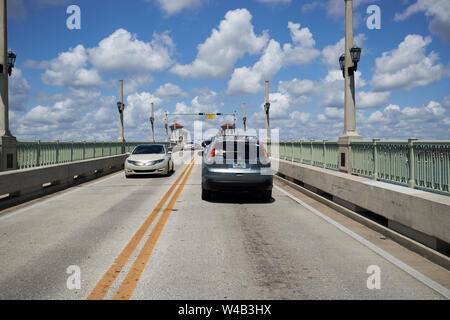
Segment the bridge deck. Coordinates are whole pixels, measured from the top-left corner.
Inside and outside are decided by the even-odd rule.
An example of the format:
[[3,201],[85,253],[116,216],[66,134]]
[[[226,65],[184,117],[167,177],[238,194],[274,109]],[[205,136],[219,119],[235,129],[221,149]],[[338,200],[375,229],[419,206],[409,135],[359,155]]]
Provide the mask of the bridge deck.
[[[196,162],[177,198],[167,197],[166,193],[175,184],[191,155],[186,153],[176,161],[176,171],[172,176],[164,177],[125,179],[123,172],[115,174],[95,182],[79,186],[22,208],[9,210],[0,217],[0,299],[84,299],[90,296],[98,299],[105,292],[104,298],[159,299],[441,299],[443,296],[318,215],[289,196],[286,191],[373,243],[426,274],[425,281],[430,278],[450,288],[450,277],[448,271],[414,254],[376,233],[287,187],[274,188],[273,200],[269,204],[245,195],[221,196],[211,202],[201,201],[201,159],[197,158]],[[378,265],[381,271],[381,290],[369,290],[366,285],[369,275],[365,272],[370,265]],[[65,270],[72,265],[80,266],[81,273],[81,290],[69,290],[66,285],[69,275]],[[157,212],[155,220],[144,231],[142,239],[135,234],[153,212]],[[162,198],[167,199],[162,209],[173,204],[173,210],[154,210]],[[115,268],[123,262],[123,268],[113,274],[107,273]],[[181,178],[175,187],[184,183]]]

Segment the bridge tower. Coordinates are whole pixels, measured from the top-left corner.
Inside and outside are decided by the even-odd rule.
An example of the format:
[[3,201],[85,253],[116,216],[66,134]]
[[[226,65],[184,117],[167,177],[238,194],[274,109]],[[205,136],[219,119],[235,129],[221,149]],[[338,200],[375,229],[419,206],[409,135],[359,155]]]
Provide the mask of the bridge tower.
[[343,172],[351,173],[352,169],[352,163],[351,142],[354,141],[362,140],[362,137],[357,133],[356,128],[355,99],[355,87],[354,72],[356,69],[356,62],[352,61],[351,50],[353,46],[353,0],[345,0],[345,53],[341,59],[345,58],[342,62],[345,81],[345,95],[344,118],[344,131],[338,140],[339,148],[339,170]]
[[1,38],[0,43],[0,93],[1,97],[0,102],[0,171],[3,171],[17,169],[17,140],[11,133],[9,127],[9,108],[8,85],[8,78],[11,73],[14,61],[9,61],[11,57],[16,55],[8,53],[7,28],[7,0],[0,0],[0,34]]

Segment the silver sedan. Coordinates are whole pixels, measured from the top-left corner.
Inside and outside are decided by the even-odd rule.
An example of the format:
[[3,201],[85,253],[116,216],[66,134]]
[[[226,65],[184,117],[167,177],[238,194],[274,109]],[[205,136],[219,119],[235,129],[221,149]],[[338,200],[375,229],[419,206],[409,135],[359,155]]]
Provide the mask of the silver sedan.
[[167,175],[174,170],[174,166],[171,153],[164,144],[144,144],[136,147],[125,161],[125,176],[129,177],[133,175],[138,175],[161,174]]

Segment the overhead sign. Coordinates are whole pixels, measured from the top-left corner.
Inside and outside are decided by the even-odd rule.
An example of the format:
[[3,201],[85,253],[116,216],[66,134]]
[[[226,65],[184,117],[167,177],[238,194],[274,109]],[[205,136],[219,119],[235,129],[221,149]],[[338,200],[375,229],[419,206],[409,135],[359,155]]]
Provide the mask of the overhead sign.
[[206,114],[206,119],[215,119],[216,115],[214,114]]

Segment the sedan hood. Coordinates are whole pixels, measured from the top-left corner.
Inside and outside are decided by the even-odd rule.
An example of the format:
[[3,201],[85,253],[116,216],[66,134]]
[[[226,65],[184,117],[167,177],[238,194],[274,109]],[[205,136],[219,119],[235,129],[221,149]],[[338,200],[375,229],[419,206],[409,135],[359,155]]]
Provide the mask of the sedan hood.
[[150,161],[162,159],[165,159],[165,155],[163,154],[132,154],[126,159],[136,161]]

